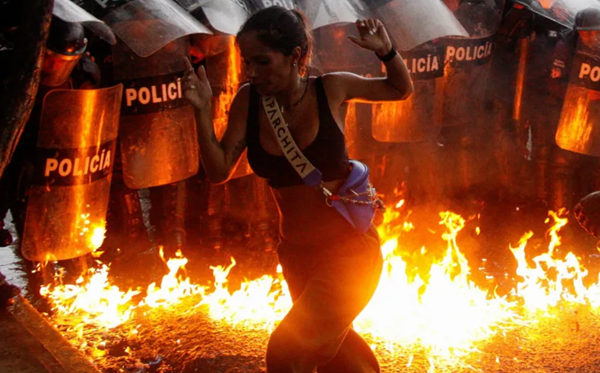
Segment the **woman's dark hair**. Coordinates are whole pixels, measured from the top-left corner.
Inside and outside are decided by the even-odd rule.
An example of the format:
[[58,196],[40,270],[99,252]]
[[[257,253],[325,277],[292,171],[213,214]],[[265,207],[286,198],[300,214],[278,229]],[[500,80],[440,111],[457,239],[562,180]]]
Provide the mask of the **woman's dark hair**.
[[299,63],[301,70],[309,63],[312,51],[313,42],[313,38],[307,18],[302,12],[296,9],[289,10],[279,6],[272,6],[254,13],[244,24],[237,35],[238,37],[249,32],[256,32],[257,38],[263,43],[272,49],[282,53],[286,56],[290,56],[296,47],[301,47],[301,57]]

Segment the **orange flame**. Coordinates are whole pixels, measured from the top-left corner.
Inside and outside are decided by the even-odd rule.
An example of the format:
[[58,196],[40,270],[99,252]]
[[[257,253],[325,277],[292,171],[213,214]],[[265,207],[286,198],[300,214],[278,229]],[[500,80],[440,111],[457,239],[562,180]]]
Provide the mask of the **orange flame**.
[[560,301],[594,305],[598,303],[597,288],[591,286],[589,292],[583,284],[583,280],[589,272],[580,265],[578,258],[571,251],[562,259],[556,258],[555,249],[561,245],[559,231],[567,224],[568,220],[559,216],[565,211],[558,211],[560,213],[548,212],[553,221],[553,225],[548,232],[550,239],[547,252],[533,258],[533,267],[527,262],[525,250],[529,239],[534,235],[530,232],[526,233],[521,239],[517,248],[510,248],[518,263],[517,273],[523,280],[517,284],[514,294],[522,300],[527,310],[548,312],[551,307],[555,307]]
[[[519,325],[527,325],[532,312],[546,312],[562,302],[572,302],[591,306],[596,312],[600,307],[600,283],[585,288],[583,280],[588,274],[574,254],[568,253],[564,259],[557,258],[557,248],[561,246],[560,231],[568,222],[561,213],[550,213],[548,222],[553,223],[548,232],[549,239],[548,252],[534,258],[531,266],[526,258],[525,250],[532,233],[524,235],[517,248],[510,248],[519,265],[516,273],[520,280],[510,294],[511,300],[480,288],[471,280],[471,269],[466,257],[459,248],[457,236],[465,226],[464,218],[450,212],[440,212],[440,224],[446,228],[442,236],[446,244],[443,256],[435,261],[431,252],[424,246],[413,255],[430,264],[427,275],[409,275],[415,272],[403,258],[408,248],[402,246],[407,231],[406,226],[412,227],[405,219],[411,215],[402,199],[384,215],[384,224],[378,228],[384,243],[381,248],[385,261],[379,286],[370,303],[356,320],[355,326],[358,331],[370,335],[374,348],[386,350],[392,354],[398,346],[426,349],[430,372],[442,364],[460,364],[461,357],[478,350],[478,345],[499,333]],[[144,299],[136,304],[133,299],[140,291],[122,292],[107,280],[108,267],[104,266],[84,280],[82,276],[75,285],[46,286],[41,293],[50,300],[55,310],[54,323],[65,324],[76,315],[85,321],[85,327],[112,328],[123,323],[133,324],[136,312],[143,306],[152,309],[174,306],[191,297],[198,306],[192,310],[206,312],[211,318],[242,327],[271,331],[291,307],[290,297],[279,266],[277,277],[265,275],[258,279],[244,282],[239,290],[232,293],[226,286],[229,273],[236,263],[232,257],[230,266],[211,266],[215,280],[212,288],[192,284],[183,270],[188,261],[179,254],[166,262],[169,272],[159,285],[151,284]],[[82,338],[82,326],[77,326],[78,338]]]

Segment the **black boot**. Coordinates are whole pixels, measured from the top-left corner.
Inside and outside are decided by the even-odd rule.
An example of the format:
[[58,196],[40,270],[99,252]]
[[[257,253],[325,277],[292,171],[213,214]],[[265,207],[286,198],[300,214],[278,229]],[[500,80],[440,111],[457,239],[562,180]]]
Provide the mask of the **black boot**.
[[0,273],[0,310],[4,309],[13,302],[13,298],[20,293],[20,289],[17,287],[6,282],[5,276]]
[[107,220],[107,230],[106,239],[103,245],[103,249],[107,251],[107,257],[112,258],[133,256],[151,249],[151,245],[143,219],[142,210],[137,190],[125,189],[113,191],[111,195],[108,215]]
[[0,247],[5,247],[11,245],[13,242],[13,238],[11,232],[4,228],[4,223],[0,221]]
[[154,239],[156,244],[163,247],[165,255],[165,259],[172,258],[178,250],[182,250],[186,243],[185,217],[186,207],[186,197],[187,197],[185,180],[174,183],[157,187],[150,188],[150,197],[152,206],[150,212],[150,220],[154,227]]

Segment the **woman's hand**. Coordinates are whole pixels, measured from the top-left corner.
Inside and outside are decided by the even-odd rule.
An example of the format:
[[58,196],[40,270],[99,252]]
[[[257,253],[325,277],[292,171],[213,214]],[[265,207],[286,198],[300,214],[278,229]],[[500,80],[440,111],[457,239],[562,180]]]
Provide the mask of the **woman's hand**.
[[198,75],[195,73],[190,61],[186,57],[185,61],[187,69],[183,78],[183,95],[191,104],[195,108],[199,110],[210,110],[211,101],[213,94],[203,66],[198,67]]
[[360,19],[356,21],[356,26],[359,33],[360,37],[352,36],[348,36],[348,39],[361,47],[372,51],[381,56],[385,55],[391,50],[393,46],[385,28],[382,22],[377,19]]

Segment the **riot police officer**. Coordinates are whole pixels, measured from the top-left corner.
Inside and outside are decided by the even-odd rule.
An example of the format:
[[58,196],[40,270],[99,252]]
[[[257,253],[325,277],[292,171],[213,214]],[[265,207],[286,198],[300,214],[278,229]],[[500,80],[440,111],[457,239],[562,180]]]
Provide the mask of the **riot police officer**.
[[[32,155],[35,149],[41,113],[42,101],[46,93],[56,88],[73,88],[77,86],[89,86],[97,83],[98,75],[90,56],[84,54],[87,43],[82,24],[65,22],[53,15],[42,67],[41,79],[35,105],[10,163],[0,181],[0,215],[3,219],[10,209],[18,234],[22,236],[26,203],[26,193],[32,170]],[[10,233],[3,228],[0,232],[1,243],[5,246],[10,244],[12,240]]]

